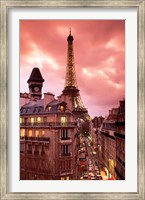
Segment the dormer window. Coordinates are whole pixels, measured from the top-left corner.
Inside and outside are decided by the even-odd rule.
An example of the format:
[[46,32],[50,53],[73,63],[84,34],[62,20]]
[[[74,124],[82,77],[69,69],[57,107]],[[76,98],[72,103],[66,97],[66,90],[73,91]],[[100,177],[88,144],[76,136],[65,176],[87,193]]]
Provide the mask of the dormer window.
[[58,109],[60,112],[65,112],[66,108],[66,103],[65,102],[61,102],[63,103],[59,104]]
[[51,110],[51,106],[49,106],[48,109],[49,112]]
[[61,113],[62,112],[64,112],[64,106],[60,106]]

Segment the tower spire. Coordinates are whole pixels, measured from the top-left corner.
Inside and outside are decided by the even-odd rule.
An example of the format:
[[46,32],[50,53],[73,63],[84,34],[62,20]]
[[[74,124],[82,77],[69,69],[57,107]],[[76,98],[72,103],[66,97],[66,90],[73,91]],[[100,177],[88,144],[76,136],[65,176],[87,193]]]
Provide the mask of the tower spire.
[[68,37],[67,38],[68,43],[67,58],[67,65],[66,72],[65,87],[69,88],[67,87],[71,88],[74,87],[72,88],[77,88],[77,83],[75,69],[74,57],[73,46],[73,40],[74,40],[72,35],[71,34],[71,30],[70,28],[70,33]]

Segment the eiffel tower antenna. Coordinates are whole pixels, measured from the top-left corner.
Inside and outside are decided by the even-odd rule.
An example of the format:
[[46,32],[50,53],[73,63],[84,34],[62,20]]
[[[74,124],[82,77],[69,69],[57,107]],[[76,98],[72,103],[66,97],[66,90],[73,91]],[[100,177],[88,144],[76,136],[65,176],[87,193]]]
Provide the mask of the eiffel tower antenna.
[[72,111],[74,114],[79,116],[79,115],[84,117],[84,113],[87,117],[88,115],[89,117],[88,112],[84,105],[80,95],[77,83],[75,68],[74,56],[73,45],[73,41],[74,39],[72,35],[71,34],[71,27],[70,29],[70,33],[68,37],[67,38],[68,45],[67,56],[66,76],[65,79],[65,86],[63,91],[63,95],[68,95],[70,100],[71,100],[72,107]]

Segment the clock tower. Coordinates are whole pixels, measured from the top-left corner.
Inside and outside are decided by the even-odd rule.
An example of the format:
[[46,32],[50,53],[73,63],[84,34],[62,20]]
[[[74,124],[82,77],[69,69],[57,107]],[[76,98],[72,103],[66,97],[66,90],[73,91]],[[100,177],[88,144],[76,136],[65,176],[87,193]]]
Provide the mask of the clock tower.
[[27,82],[29,86],[29,91],[30,99],[32,100],[36,100],[41,99],[42,93],[42,88],[44,80],[39,69],[40,68],[33,68],[33,69],[29,78]]

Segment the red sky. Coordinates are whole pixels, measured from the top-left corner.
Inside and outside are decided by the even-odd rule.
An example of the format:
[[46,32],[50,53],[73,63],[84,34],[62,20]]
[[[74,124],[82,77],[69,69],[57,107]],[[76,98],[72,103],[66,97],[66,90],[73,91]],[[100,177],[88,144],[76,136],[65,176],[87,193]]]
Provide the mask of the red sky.
[[43,87],[43,92],[50,92],[54,93],[56,97],[61,94],[64,87],[66,65],[67,61],[67,37],[69,34],[69,30],[71,26],[71,32],[74,38],[73,44],[74,48],[75,67],[78,87],[84,104],[88,111],[91,117],[103,115],[104,116],[108,114],[108,110],[114,107],[119,107],[119,100],[122,100],[125,96],[125,20],[21,20],[20,25],[20,92],[28,92],[28,86],[27,81],[33,68],[38,66],[45,81]]

